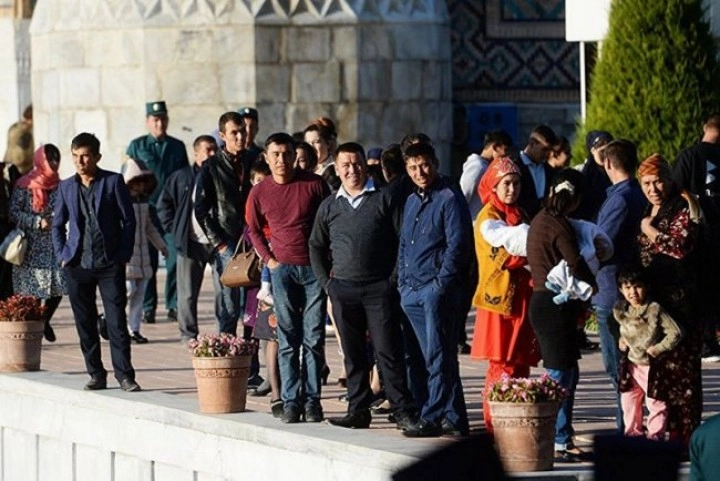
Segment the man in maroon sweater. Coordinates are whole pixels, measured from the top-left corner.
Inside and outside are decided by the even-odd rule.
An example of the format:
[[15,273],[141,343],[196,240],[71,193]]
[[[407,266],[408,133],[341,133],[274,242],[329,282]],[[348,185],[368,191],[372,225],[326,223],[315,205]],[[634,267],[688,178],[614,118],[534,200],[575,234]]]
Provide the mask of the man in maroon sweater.
[[[284,406],[282,421],[286,423],[298,423],[303,417],[308,422],[320,422],[324,418],[320,403],[321,387],[321,370],[324,365],[324,324],[326,308],[325,292],[317,280],[310,264],[308,241],[319,205],[330,193],[327,185],[320,176],[294,169],[295,150],[292,137],[285,133],[275,133],[266,139],[264,156],[271,169],[271,175],[251,189],[246,205],[246,220],[252,242],[271,273],[275,312],[278,320],[279,366]],[[263,233],[263,226],[269,226],[270,236],[267,240]],[[300,356],[302,346],[304,375],[301,377]]]

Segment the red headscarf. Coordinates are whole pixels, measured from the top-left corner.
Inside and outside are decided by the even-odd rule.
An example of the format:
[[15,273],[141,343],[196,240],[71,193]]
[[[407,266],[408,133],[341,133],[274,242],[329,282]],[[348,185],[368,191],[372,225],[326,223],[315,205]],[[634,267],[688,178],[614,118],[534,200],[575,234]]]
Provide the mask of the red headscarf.
[[34,212],[38,213],[42,212],[47,205],[49,200],[49,191],[55,189],[59,182],[59,174],[50,166],[45,153],[45,146],[41,145],[35,152],[33,156],[33,169],[16,181],[16,186],[30,190],[32,194],[32,208]]
[[669,164],[659,153],[655,153],[643,161],[638,168],[638,177],[642,177],[646,175],[655,175],[665,180],[671,180],[672,178],[671,169]]
[[512,226],[522,223],[522,213],[516,204],[508,205],[501,201],[494,190],[504,176],[513,174],[519,176],[521,175],[519,167],[508,157],[503,157],[493,161],[483,175],[478,187],[478,193],[483,204],[491,203],[499,211],[504,214],[505,220],[507,224]]

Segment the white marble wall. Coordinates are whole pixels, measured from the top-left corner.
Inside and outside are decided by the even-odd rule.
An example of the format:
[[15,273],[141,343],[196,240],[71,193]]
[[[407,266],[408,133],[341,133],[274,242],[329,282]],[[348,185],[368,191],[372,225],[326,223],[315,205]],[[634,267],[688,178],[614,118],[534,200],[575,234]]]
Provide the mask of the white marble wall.
[[203,415],[198,413],[196,400],[155,392],[127,393],[114,389],[96,393],[83,391],[77,377],[40,371],[15,375],[0,374],[0,480],[10,481],[283,481],[389,481],[396,470],[418,459],[430,446],[426,443],[412,443],[392,437],[337,429],[325,424],[284,425],[266,413],[251,412],[222,415]]
[[[144,132],[144,102],[165,99],[170,111],[170,133],[189,143],[198,135],[211,131],[221,113],[244,106],[257,106],[261,117],[261,137],[280,130],[301,131],[312,119],[325,114],[338,122],[341,141],[358,140],[369,146],[388,144],[413,131],[424,130],[437,141],[443,154],[451,138],[451,55],[447,10],[443,0],[296,0],[289,2],[264,0],[39,0],[32,23],[33,85],[37,137],[59,143],[65,153],[71,137],[83,129],[97,134],[103,143],[104,163],[118,165],[129,140]],[[64,172],[72,167],[65,162]]]

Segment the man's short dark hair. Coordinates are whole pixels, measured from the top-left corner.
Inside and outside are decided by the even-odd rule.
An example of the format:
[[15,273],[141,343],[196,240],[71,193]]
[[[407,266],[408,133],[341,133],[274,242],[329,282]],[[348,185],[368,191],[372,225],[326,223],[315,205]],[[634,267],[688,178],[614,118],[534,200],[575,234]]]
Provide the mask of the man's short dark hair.
[[265,151],[267,151],[268,146],[272,144],[284,145],[288,145],[292,149],[294,154],[295,143],[292,136],[290,134],[283,132],[274,133],[267,137],[264,146]]
[[429,160],[436,166],[437,166],[439,162],[436,156],[435,151],[432,145],[424,143],[416,143],[407,147],[404,151],[403,158],[406,163],[410,158],[423,157]]
[[554,130],[548,126],[543,124],[540,124],[534,128],[531,132],[530,137],[530,141],[533,141],[533,139],[539,137],[546,142],[549,146],[554,147],[560,144],[560,140]]
[[706,118],[705,123],[705,127],[714,129],[720,131],[720,112],[713,112]]
[[381,158],[381,167],[388,173],[390,177],[402,175],[405,171],[402,151],[399,144],[392,144],[382,151]]
[[219,132],[225,133],[225,127],[227,123],[231,121],[240,126],[244,126],[244,120],[242,116],[238,113],[234,111],[230,111],[221,115],[219,119],[218,124]]
[[72,139],[71,146],[71,150],[76,150],[85,147],[89,149],[91,154],[95,156],[100,154],[100,142],[94,134],[84,132],[79,134]]
[[419,132],[405,135],[402,139],[400,143],[401,148],[404,153],[408,147],[412,145],[420,143],[425,144],[432,146],[432,141],[430,137],[426,134]]
[[193,144],[193,148],[196,149],[200,146],[200,144],[204,142],[214,146],[217,148],[217,143],[214,137],[210,135],[200,135],[194,140]]
[[254,162],[251,167],[249,174],[251,178],[255,175],[260,174],[267,176],[271,174],[271,170],[267,162],[261,158]]
[[492,130],[487,132],[484,136],[483,148],[498,145],[509,147],[511,147],[513,143],[510,134],[503,130],[499,129],[500,130]]
[[366,163],[366,157],[364,149],[361,145],[355,142],[348,142],[342,144],[336,149],[335,154],[335,161],[338,158],[340,153],[348,153],[355,154],[361,157],[364,163]]
[[634,174],[638,164],[637,146],[634,143],[626,139],[616,139],[607,144],[602,151],[602,155],[605,160],[609,161],[613,168],[629,174]]

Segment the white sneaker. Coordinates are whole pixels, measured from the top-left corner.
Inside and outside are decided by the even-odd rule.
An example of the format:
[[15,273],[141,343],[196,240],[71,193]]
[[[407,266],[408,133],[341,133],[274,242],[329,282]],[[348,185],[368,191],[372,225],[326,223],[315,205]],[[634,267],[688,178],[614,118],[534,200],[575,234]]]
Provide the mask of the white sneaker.
[[702,357],[701,361],[704,363],[713,363],[720,362],[720,354],[716,354],[712,355],[709,355]]
[[264,302],[269,305],[273,305],[273,298],[271,293],[269,289],[261,288],[258,292],[256,296],[256,298],[260,301]]

